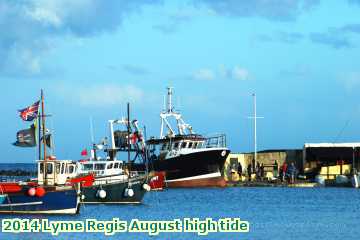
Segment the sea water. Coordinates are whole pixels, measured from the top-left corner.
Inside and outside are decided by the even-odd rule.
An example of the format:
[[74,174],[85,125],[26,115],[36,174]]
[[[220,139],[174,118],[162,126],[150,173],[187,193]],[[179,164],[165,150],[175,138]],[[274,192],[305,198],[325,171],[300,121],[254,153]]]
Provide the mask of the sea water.
[[119,232],[109,236],[101,232],[95,233],[85,232],[59,233],[56,237],[50,233],[6,233],[0,232],[0,239],[119,239],[305,239],[357,239],[360,235],[359,221],[360,217],[360,190],[349,188],[257,188],[230,187],[226,188],[168,189],[163,191],[146,193],[141,205],[83,205],[80,214],[73,216],[21,215],[0,215],[1,219],[17,218],[23,220],[37,219],[49,222],[64,221],[65,223],[73,221],[84,222],[88,219],[95,221],[121,221],[128,225],[134,219],[141,221],[169,221],[189,219],[199,221],[210,219],[215,222],[220,219],[240,219],[249,223],[249,232],[210,232],[206,235],[200,235],[195,232],[190,233],[178,232],[161,232],[156,235],[151,235],[147,233]]
[[196,233],[160,233],[155,236],[151,236],[147,233],[134,233],[122,232],[108,237],[103,233],[64,233],[54,236],[49,233],[0,233],[0,239],[79,239],[85,237],[101,239],[215,239],[338,239],[348,239],[360,236],[359,220],[360,214],[360,190],[348,188],[249,188],[233,187],[220,189],[215,188],[205,189],[171,189],[159,192],[151,192],[146,195],[141,205],[86,205],[82,207],[80,215],[70,216],[1,215],[0,218],[43,219],[50,221],[86,221],[86,219],[95,219],[99,221],[107,221],[118,218],[129,223],[134,219],[158,221],[178,219],[182,220],[186,218],[204,220],[208,218],[215,220],[226,218],[238,218],[249,222],[249,232],[235,233],[209,233],[205,236],[201,236]]

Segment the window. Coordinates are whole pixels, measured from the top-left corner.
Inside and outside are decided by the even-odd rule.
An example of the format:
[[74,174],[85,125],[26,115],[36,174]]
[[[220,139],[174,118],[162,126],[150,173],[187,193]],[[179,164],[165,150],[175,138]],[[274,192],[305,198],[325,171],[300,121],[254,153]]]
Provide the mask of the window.
[[110,163],[107,167],[107,169],[112,169],[113,167],[113,163]]
[[47,174],[52,174],[53,172],[53,163],[47,163],[47,167],[46,168]]
[[177,149],[179,146],[179,142],[175,142],[174,145],[174,149]]
[[105,164],[95,164],[95,170],[104,170],[105,168]]
[[188,148],[192,148],[193,142],[190,142]]
[[84,164],[83,167],[84,172],[85,171],[89,171],[93,170],[93,166],[95,165],[92,164]]
[[60,163],[56,163],[56,165],[55,170],[57,174],[60,174],[60,170],[61,166]]
[[197,144],[199,143],[195,142],[194,141],[193,148],[197,148]]
[[203,147],[203,142],[199,142],[197,148],[199,148],[199,149]]
[[182,142],[181,148],[186,148],[187,142]]
[[119,163],[115,163],[114,166],[115,169],[119,168]]
[[44,168],[44,164],[42,163],[40,163],[40,172],[42,175]]
[[71,175],[74,171],[74,167],[75,166],[71,165],[69,167],[69,172]]
[[61,163],[61,174],[64,174],[65,170],[65,164],[63,163]]
[[167,148],[167,144],[165,144],[167,143],[163,144],[161,150],[166,150]]

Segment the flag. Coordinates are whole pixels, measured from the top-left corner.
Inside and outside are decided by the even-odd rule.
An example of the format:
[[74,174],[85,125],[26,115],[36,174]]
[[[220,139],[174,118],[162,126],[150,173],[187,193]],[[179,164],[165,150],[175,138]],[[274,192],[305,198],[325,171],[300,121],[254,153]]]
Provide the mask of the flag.
[[24,121],[32,121],[37,118],[38,114],[39,106],[40,101],[38,101],[36,102],[30,106],[26,108],[19,110],[20,116]]
[[138,139],[137,132],[136,132],[132,134],[130,140],[131,138],[131,143],[134,144],[136,143]]
[[32,147],[36,146],[35,129],[35,127],[33,123],[29,129],[27,129],[21,130],[17,132],[17,140],[13,145],[20,147]]
[[87,156],[88,154],[87,149],[85,149],[81,151],[81,156]]
[[[45,142],[48,147],[51,148],[52,146],[51,140],[52,136],[50,133],[50,132],[47,128],[46,131],[47,132],[49,133],[45,134]],[[42,135],[41,140],[42,142],[44,138],[44,137]]]

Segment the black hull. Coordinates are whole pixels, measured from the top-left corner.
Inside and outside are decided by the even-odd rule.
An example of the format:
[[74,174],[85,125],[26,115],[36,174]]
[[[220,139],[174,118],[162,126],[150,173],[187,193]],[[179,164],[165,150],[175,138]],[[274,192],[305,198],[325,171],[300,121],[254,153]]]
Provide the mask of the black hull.
[[[167,159],[160,159],[153,161],[150,167],[155,171],[160,172],[165,172],[166,178],[166,185],[169,187],[186,187],[223,186],[223,182],[220,182],[222,178],[221,173],[226,159],[230,151],[227,149],[218,148],[216,149],[207,149],[204,151],[195,152]],[[182,182],[179,185],[175,182]]]
[[[133,189],[134,194],[132,197],[126,196],[125,191],[129,185],[129,181],[121,181],[113,182],[102,184],[96,184],[90,187],[86,187],[82,189],[82,193],[84,196],[83,203],[88,204],[97,204],[101,203],[112,204],[136,204],[141,203],[143,198],[146,191],[143,187],[143,184],[147,182],[145,182],[145,177],[140,177],[131,179],[131,189]],[[104,190],[106,193],[106,197],[102,198],[98,195],[100,190]]]

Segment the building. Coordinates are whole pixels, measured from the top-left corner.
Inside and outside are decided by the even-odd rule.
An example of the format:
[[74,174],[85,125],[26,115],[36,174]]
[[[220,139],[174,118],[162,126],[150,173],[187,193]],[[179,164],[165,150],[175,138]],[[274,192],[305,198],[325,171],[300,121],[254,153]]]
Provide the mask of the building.
[[359,169],[360,162],[360,143],[354,142],[356,143],[305,143],[303,149],[303,159],[304,171],[305,173],[314,172],[314,174],[319,174],[323,176],[327,179],[335,179],[337,175],[350,175],[353,168]]
[[[294,162],[297,168],[301,173],[303,169],[303,150],[299,149],[291,149],[289,150],[269,150],[261,151],[257,152],[257,162],[264,165],[265,176],[271,178],[273,175],[275,159],[277,162],[279,167],[285,162],[289,163]],[[254,152],[251,153],[230,153],[224,165],[223,174],[226,181],[240,181],[238,173],[237,175],[237,170],[240,162],[243,174],[247,173],[247,168],[250,163],[254,166]],[[245,177],[242,178],[245,180]]]

